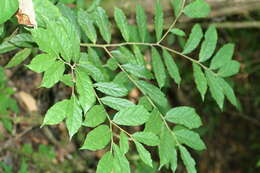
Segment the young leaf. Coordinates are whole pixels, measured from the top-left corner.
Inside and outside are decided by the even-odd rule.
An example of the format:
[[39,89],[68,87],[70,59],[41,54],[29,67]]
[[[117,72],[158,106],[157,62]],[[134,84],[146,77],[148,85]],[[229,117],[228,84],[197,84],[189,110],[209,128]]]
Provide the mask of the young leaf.
[[141,7],[143,6],[137,5],[136,8],[136,20],[137,24],[140,37],[142,42],[145,42],[145,39],[147,31],[147,17],[143,8]]
[[0,20],[0,24],[4,23],[6,21],[14,15],[14,14],[17,10],[19,6],[18,0],[0,0],[1,7]]
[[120,147],[120,149],[124,155],[125,154],[128,152],[129,148],[129,144],[127,135],[123,132],[121,130],[120,137],[120,142],[119,140]]
[[197,172],[195,166],[196,164],[194,160],[191,156],[187,149],[184,146],[180,145],[179,148],[181,157],[186,168],[188,173],[195,173]]
[[123,37],[125,40],[126,41],[128,42],[129,40],[129,30],[128,26],[127,19],[124,13],[121,9],[117,8],[115,8],[114,15],[116,23],[121,32]]
[[196,0],[186,6],[184,9],[184,14],[189,17],[194,18],[200,18],[207,17],[209,14],[211,9],[210,8],[210,7],[207,2],[204,1],[206,0]]
[[236,97],[232,88],[224,79],[220,78],[218,78],[219,81],[221,86],[222,86],[223,91],[225,95],[230,102],[232,104],[236,107],[238,108],[239,107],[237,98]]
[[134,106],[132,106],[121,110],[117,113],[115,115],[113,119],[113,120],[116,124],[128,126],[136,126],[144,124],[148,120],[150,115],[148,111],[142,106],[138,105]]
[[76,88],[77,92],[79,95],[79,102],[83,109],[85,114],[95,103],[96,101],[95,93],[92,84],[92,82],[87,73],[82,67],[79,67],[75,69],[76,75]]
[[193,128],[197,128],[201,126],[202,124],[201,120],[199,116],[196,112],[194,108],[189,107],[185,106],[181,106],[174,108],[170,110],[166,113],[165,119],[170,122],[183,125],[191,129]]
[[152,79],[153,77],[152,73],[145,68],[144,66],[133,64],[125,64],[121,66],[128,72],[138,77],[148,79]]
[[111,96],[118,97],[126,96],[128,94],[128,90],[124,87],[123,86],[116,83],[110,82],[98,82],[100,83],[95,83],[94,86],[97,87],[97,90],[101,91],[101,92]]
[[106,118],[106,112],[103,106],[101,105],[95,105],[86,113],[86,117],[83,123],[83,125],[87,126],[88,127],[95,127],[104,122]]
[[112,42],[111,41],[111,25],[109,21],[108,17],[104,9],[100,7],[96,7],[98,8],[96,9],[94,15],[95,21],[99,29],[100,33],[105,41],[108,43]]
[[80,127],[81,127],[82,123],[82,111],[80,107],[77,99],[75,95],[73,95],[67,105],[66,114],[67,114],[66,125],[69,133],[70,139],[72,138],[74,134],[76,134]]
[[109,151],[105,153],[99,161],[97,167],[96,173],[111,173],[113,168],[113,156],[111,152]]
[[211,67],[209,68],[214,70],[219,68],[223,66],[229,62],[232,58],[234,51],[234,44],[233,44],[230,43],[226,44],[221,48],[219,50],[213,58],[212,58],[210,66]]
[[203,34],[201,26],[199,24],[195,24],[192,29],[188,39],[184,47],[184,49],[182,53],[185,54],[191,53],[194,49],[196,49],[200,42],[203,36]]
[[65,118],[66,116],[66,108],[69,102],[69,100],[68,100],[64,99],[66,100],[60,101],[56,103],[50,108],[48,110],[44,118],[42,126],[45,125],[53,125],[61,123]]
[[96,31],[92,20],[89,14],[81,9],[79,10],[78,11],[77,16],[77,20],[81,28],[89,39],[94,43],[96,43],[97,37]]
[[203,72],[202,71],[200,66],[195,63],[193,63],[193,73],[196,85],[197,88],[201,95],[203,102],[204,100],[204,99],[207,89],[207,80]]
[[137,141],[149,146],[155,146],[159,145],[160,141],[158,135],[157,137],[154,133],[148,132],[137,132],[132,135],[134,139],[138,140]]
[[155,10],[155,26],[156,38],[158,42],[161,38],[163,30],[163,21],[164,23],[163,19],[164,21],[163,16],[163,10],[159,0],[156,1]]
[[31,54],[31,49],[27,48],[26,48],[22,50],[15,54],[15,55],[8,63],[5,67],[8,68],[10,68],[20,64],[21,63]]
[[181,79],[179,71],[177,66],[173,58],[169,53],[167,50],[163,49],[163,55],[165,63],[165,64],[170,75],[178,85],[180,85]]
[[185,32],[183,30],[176,28],[174,28],[169,31],[174,34],[182,37],[186,36]]
[[183,3],[183,0],[171,0],[171,4],[174,10],[174,13],[175,17],[179,16],[181,12]]
[[41,86],[43,87],[50,88],[59,81],[62,77],[65,70],[65,66],[63,62],[59,61],[54,62],[46,71],[45,71]]
[[147,165],[151,167],[153,167],[152,163],[151,154],[144,148],[142,144],[136,141],[134,141],[135,144],[138,152],[142,161]]
[[100,125],[88,133],[84,142],[83,147],[82,145],[81,149],[87,149],[93,151],[99,150],[102,149],[110,142],[111,138],[111,131],[107,125]]
[[240,68],[240,63],[238,61],[232,60],[228,62],[223,66],[219,69],[218,74],[219,76],[224,77],[229,77],[234,75],[238,73]]
[[136,105],[132,102],[126,99],[119,98],[107,96],[102,98],[101,99],[102,103],[114,109],[119,111],[125,108],[127,108],[131,106],[132,106]]
[[181,126],[175,126],[175,128],[173,130],[179,142],[184,144],[196,150],[201,151],[199,150],[204,150],[206,147],[204,143],[201,139],[199,135],[195,132],[187,129]]
[[217,103],[220,108],[223,109],[224,99],[224,95],[223,90],[217,76],[216,76],[210,71],[206,71],[206,78],[208,82],[209,88],[212,96]]
[[152,50],[152,62],[153,72],[154,70],[156,80],[159,85],[160,89],[161,88],[165,85],[166,79],[166,75],[165,68],[160,55],[157,50],[153,47]]
[[150,132],[155,134],[159,134],[161,131],[161,127],[162,129],[163,122],[160,116],[160,112],[156,109],[154,109],[151,114],[148,120],[145,124],[145,127],[144,132]]
[[118,146],[115,144],[113,144],[114,156],[114,163],[113,161],[114,172],[119,173],[130,173],[130,166],[129,162]]
[[35,56],[27,67],[33,71],[38,72],[36,73],[40,73],[46,71],[55,61],[56,57],[54,57],[48,54],[40,54],[36,56]]
[[213,54],[216,47],[218,37],[216,29],[214,25],[211,25],[207,30],[205,34],[205,38],[202,44],[199,55],[199,61],[202,62],[207,61]]

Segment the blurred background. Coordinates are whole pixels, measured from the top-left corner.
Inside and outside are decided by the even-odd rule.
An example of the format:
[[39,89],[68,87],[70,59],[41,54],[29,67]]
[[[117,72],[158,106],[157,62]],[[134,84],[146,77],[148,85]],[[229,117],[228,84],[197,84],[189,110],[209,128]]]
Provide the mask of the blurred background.
[[[215,24],[218,29],[219,38],[218,47],[228,42],[236,44],[234,59],[241,63],[240,73],[233,78],[232,83],[242,109],[238,110],[227,102],[222,113],[213,100],[208,94],[203,104],[192,80],[191,64],[182,58],[176,58],[183,80],[180,87],[174,84],[169,84],[170,86],[167,90],[167,95],[173,106],[186,105],[194,106],[203,119],[204,127],[199,129],[207,146],[207,150],[200,152],[193,152],[192,154],[196,160],[198,173],[256,173],[260,171],[260,45],[260,0],[207,0],[212,8],[209,18],[201,20],[192,20],[182,16],[176,26],[189,33],[194,23],[201,23],[203,27],[207,27],[211,24]],[[43,116],[48,108],[61,98],[68,97],[71,92],[61,83],[50,89],[39,88],[42,76],[31,71],[23,65],[10,69],[3,68],[18,50],[5,42],[5,38],[16,32],[23,32],[23,27],[11,20],[5,26],[5,30],[0,37],[0,153],[0,172],[10,173],[15,172],[23,173],[32,172],[79,172],[94,173],[99,158],[103,155],[103,151],[93,152],[79,150],[86,134],[85,128],[82,130],[70,141],[64,124],[40,128]],[[153,32],[154,0],[99,0],[100,5],[107,10],[112,19],[114,7],[122,8],[126,13],[130,23],[135,23],[135,5],[139,2],[145,9],[148,16],[149,30]],[[150,169],[143,165],[134,151],[129,156],[135,173],[148,173],[159,172],[155,169]],[[60,0],[73,9],[82,8],[87,10],[93,1],[88,0]],[[165,29],[169,26],[174,18],[172,9],[169,0],[161,0],[165,13]],[[165,44],[175,49],[181,49],[185,39],[170,36],[165,40]],[[113,40],[119,43],[121,38],[118,31],[114,30]],[[177,173],[182,173],[186,171],[180,163]],[[154,159],[158,161],[157,151],[151,150]],[[167,173],[171,171],[162,169],[161,173]],[[198,51],[190,56],[196,58]],[[28,64],[31,60],[27,60],[22,64]],[[31,42],[26,42],[27,46],[31,46]],[[20,44],[18,38],[15,42]]]

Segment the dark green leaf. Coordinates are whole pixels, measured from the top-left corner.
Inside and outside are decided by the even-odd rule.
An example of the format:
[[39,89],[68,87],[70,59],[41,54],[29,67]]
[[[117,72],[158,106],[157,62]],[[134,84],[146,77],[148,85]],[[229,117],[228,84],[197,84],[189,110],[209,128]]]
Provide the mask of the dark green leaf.
[[115,8],[114,15],[116,23],[122,34],[122,35],[125,40],[125,41],[129,41],[129,30],[128,26],[127,19],[124,13],[121,9],[117,8]]
[[145,38],[147,33],[147,17],[143,8],[141,7],[143,6],[137,5],[136,8],[136,20],[137,24],[140,37],[142,42],[145,42]]
[[108,17],[104,9],[100,7],[96,7],[98,8],[96,9],[94,15],[95,21],[99,29],[100,33],[105,41],[108,43],[112,42],[111,41],[111,25],[109,21]]
[[163,10],[159,0],[156,1],[155,10],[155,25],[154,23],[155,27],[156,37],[157,41],[160,41],[161,37],[162,37],[164,17],[163,19]]
[[137,45],[133,45],[133,49],[136,59],[138,65],[146,66],[145,65],[145,59],[140,49]]
[[83,123],[83,125],[87,126],[88,127],[95,127],[104,122],[106,118],[106,114],[107,114],[103,106],[101,105],[95,105],[86,113],[86,117]]
[[108,80],[108,78],[104,72],[99,68],[91,62],[89,61],[87,61],[83,63],[81,61],[80,66],[81,67],[85,68],[84,69],[88,74],[89,75],[96,81],[99,82],[103,82]]
[[119,98],[107,96],[102,98],[101,99],[102,103],[114,109],[119,111],[120,110],[121,110],[125,108],[129,108],[128,107],[136,105],[134,103],[126,99]]
[[15,54],[15,55],[8,63],[5,67],[8,68],[10,68],[18,65],[24,61],[31,53],[31,49],[27,48],[26,48],[22,50]]
[[229,77],[234,75],[238,73],[240,68],[240,63],[238,61],[232,60],[228,62],[223,66],[219,69],[218,74],[219,76],[224,77]]
[[126,96],[128,94],[128,90],[124,87],[123,86],[116,83],[110,82],[102,82],[98,83],[95,83],[94,86],[98,88],[96,89],[108,95],[115,96],[115,97],[119,97]]
[[151,167],[153,167],[152,162],[151,155],[143,146],[143,145],[138,142],[134,141],[135,144],[138,152],[142,161],[146,164]]
[[154,133],[148,132],[137,132],[132,135],[137,141],[149,146],[155,146],[159,145],[160,141],[158,135],[157,137]]
[[153,72],[154,70],[156,80],[159,85],[160,89],[161,88],[165,85],[166,79],[166,75],[165,68],[160,55],[158,51],[154,48],[152,48],[152,62]]
[[209,15],[210,11],[211,10],[209,5],[208,4],[208,3],[203,0],[196,0],[186,6],[184,9],[184,14],[192,18],[200,18],[207,17]]
[[204,100],[204,99],[207,89],[207,80],[203,72],[202,71],[200,66],[195,63],[193,63],[193,73],[196,85],[197,88],[201,95],[203,102]]

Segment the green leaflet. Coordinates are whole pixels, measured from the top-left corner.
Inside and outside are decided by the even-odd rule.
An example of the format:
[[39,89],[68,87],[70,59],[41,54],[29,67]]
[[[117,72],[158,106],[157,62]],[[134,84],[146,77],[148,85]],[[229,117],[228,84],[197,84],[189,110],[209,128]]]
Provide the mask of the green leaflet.
[[151,167],[153,167],[152,163],[151,154],[144,148],[142,144],[136,141],[134,141],[135,144],[140,157],[143,162],[147,165]]
[[160,88],[161,88],[165,85],[166,79],[166,75],[165,68],[160,55],[158,51],[153,47],[152,50],[152,62],[153,72],[154,70],[156,80]]
[[102,102],[104,104],[114,109],[119,111],[123,109],[128,107],[136,105],[134,103],[126,99],[113,97],[109,96],[105,96],[107,97],[104,97],[100,99]]
[[120,142],[119,140],[120,147],[120,149],[124,155],[125,154],[128,152],[129,148],[129,144],[127,135],[123,132],[121,130],[120,137]]
[[111,173],[113,168],[113,156],[111,152],[109,151],[105,153],[99,161],[97,167],[96,173]]
[[83,147],[82,145],[81,149],[87,149],[93,151],[99,150],[102,149],[110,142],[112,133],[111,132],[111,131],[107,125],[100,125],[88,133],[84,142]]
[[199,91],[203,101],[204,101],[205,96],[207,89],[207,80],[200,66],[195,63],[191,64],[193,65],[193,74],[196,86],[198,90]]
[[137,132],[132,135],[134,139],[138,140],[137,141],[149,146],[155,146],[159,145],[160,141],[159,137],[154,134],[155,133],[147,132]]
[[59,61],[56,61],[45,71],[44,76],[41,84],[41,88],[42,87],[50,88],[59,81],[62,77],[65,70],[65,66],[63,62]]
[[99,68],[100,68],[101,72],[103,69],[103,64],[99,56],[95,50],[96,49],[94,49],[90,47],[88,49],[88,60],[93,63],[93,64]]
[[224,95],[223,90],[221,86],[221,83],[219,81],[219,77],[215,76],[211,71],[206,71],[206,78],[208,82],[209,88],[212,96],[217,103],[221,110],[222,108],[223,110],[224,99]]
[[135,57],[130,50],[125,47],[121,46],[119,49],[111,51],[112,54],[115,59],[116,57],[116,61],[117,60],[122,64],[138,64],[136,59]]
[[145,68],[144,66],[135,64],[125,64],[121,66],[128,72],[138,77],[148,79],[152,79],[153,77],[152,73]]
[[69,133],[70,139],[72,138],[74,134],[76,134],[80,127],[81,127],[82,123],[82,111],[80,107],[77,99],[75,95],[72,95],[70,100],[67,104],[66,115],[67,113],[66,124],[67,128]]
[[96,31],[93,23],[95,22],[91,19],[91,17],[87,12],[82,10],[81,8],[80,10],[78,10],[77,16],[77,20],[81,28],[89,39],[94,43],[96,43],[97,37]]
[[128,42],[129,40],[129,29],[127,21],[127,19],[124,13],[121,9],[117,8],[115,8],[114,13],[114,17],[117,25],[121,32],[123,37],[125,40],[126,41]]
[[201,26],[199,24],[195,24],[192,29],[188,39],[184,47],[184,49],[182,53],[185,54],[191,53],[194,49],[196,49],[200,42],[203,36],[203,34]]
[[234,44],[228,43],[229,44],[225,44],[223,47],[222,46],[216,54],[212,59],[211,61],[210,68],[211,69],[215,70],[223,66],[229,62],[232,58],[234,51]]
[[233,105],[237,108],[239,108],[238,101],[231,86],[223,79],[222,78],[218,78],[219,81],[225,95],[232,105]]
[[89,75],[96,81],[99,82],[103,82],[108,80],[108,76],[106,76],[106,74],[98,67],[91,62],[89,61],[85,61],[87,62],[82,63],[81,62],[79,66],[83,68],[84,68],[84,69],[88,74]]
[[106,118],[106,114],[107,114],[103,106],[101,105],[95,105],[86,113],[85,117],[85,121],[84,119],[83,125],[84,125],[88,127],[95,127],[104,122]]
[[238,61],[232,60],[228,62],[223,66],[219,69],[218,74],[219,76],[224,77],[229,77],[234,75],[238,73],[240,68],[240,63]]
[[147,17],[143,8],[141,7],[143,6],[137,5],[136,8],[136,20],[138,28],[140,39],[141,37],[141,42],[145,42],[145,40],[147,32]]
[[55,61],[56,57],[52,56],[48,54],[38,54],[40,55],[36,55],[32,60],[29,65],[27,65],[28,68],[33,71],[39,73],[43,72],[50,68],[51,66]]
[[211,25],[207,30],[205,34],[205,38],[202,44],[199,55],[199,61],[202,62],[207,61],[213,54],[216,47],[218,37],[216,29],[214,25]]
[[184,144],[196,150],[201,151],[199,150],[204,150],[206,147],[204,143],[198,134],[195,132],[181,126],[175,126],[175,128],[173,130],[178,140],[181,144]]
[[137,105],[135,106],[128,107],[126,108],[121,110],[117,113],[115,115],[113,119],[113,120],[116,124],[128,126],[136,126],[144,124],[148,120],[150,115],[148,111],[142,106],[141,105]]
[[17,10],[19,6],[18,0],[0,0],[1,7],[0,20],[0,24],[4,23],[6,21],[14,15],[14,14]]
[[87,73],[82,67],[77,67],[75,71],[76,75],[76,90],[79,95],[79,102],[85,113],[95,104],[96,100],[95,92],[93,88],[92,82]]
[[181,79],[181,78],[178,67],[175,62],[173,58],[169,53],[167,50],[163,49],[163,55],[165,63],[166,66],[169,74],[175,82],[179,85],[180,85]]
[[74,85],[73,79],[71,74],[67,74],[63,75],[63,76],[60,81],[66,85],[70,87],[73,87]]
[[69,100],[65,100],[67,99],[60,101],[56,103],[50,108],[48,110],[44,118],[42,126],[45,125],[53,125],[61,123],[65,118],[66,116],[66,109],[69,102]]
[[209,5],[208,4],[208,3],[203,0],[196,0],[186,6],[184,9],[184,14],[189,17],[194,18],[200,18],[207,17],[209,15],[210,11],[211,10]]
[[193,128],[197,128],[201,126],[202,124],[201,120],[199,116],[196,112],[194,108],[189,107],[185,106],[181,106],[174,108],[170,110],[166,113],[165,119],[170,122],[183,125],[191,129]]
[[194,160],[191,156],[187,149],[184,146],[180,145],[179,148],[180,154],[183,162],[186,168],[188,173],[195,173],[197,172],[195,166],[196,164]]
[[101,35],[106,42],[109,43],[111,42],[111,23],[110,23],[107,15],[104,9],[100,7],[97,7],[93,15],[96,23],[99,29]]
[[124,87],[123,86],[116,83],[110,82],[98,82],[100,83],[95,83],[94,86],[97,87],[97,90],[101,91],[101,92],[111,96],[118,97],[126,96],[128,94],[128,90]]
[[118,173],[130,173],[130,166],[129,162],[122,151],[120,149],[116,144],[113,144],[114,156],[113,168],[113,172]]
[[174,10],[174,13],[175,17],[179,16],[181,12],[182,8],[183,0],[171,0],[171,4]]
[[153,109],[153,107],[150,102],[146,96],[141,96],[143,97],[140,97],[138,101],[138,105],[143,105],[148,111],[152,111]]
[[186,36],[185,32],[183,30],[176,28],[174,28],[169,31],[174,34],[182,37]]
[[136,59],[138,65],[145,66],[146,63],[145,62],[144,57],[140,49],[137,45],[133,45],[133,51],[135,55]]
[[21,63],[31,54],[31,49],[27,48],[26,48],[22,50],[15,54],[15,55],[8,63],[5,67],[8,68],[10,68],[20,64]]
[[144,132],[150,132],[155,134],[159,134],[161,131],[161,127],[162,129],[163,122],[160,116],[160,112],[156,109],[154,109],[151,114],[148,120],[145,124]]
[[156,1],[155,10],[155,17],[154,21],[156,37],[157,41],[161,41],[160,40],[162,36],[163,28],[164,17],[163,19],[163,10],[159,0]]

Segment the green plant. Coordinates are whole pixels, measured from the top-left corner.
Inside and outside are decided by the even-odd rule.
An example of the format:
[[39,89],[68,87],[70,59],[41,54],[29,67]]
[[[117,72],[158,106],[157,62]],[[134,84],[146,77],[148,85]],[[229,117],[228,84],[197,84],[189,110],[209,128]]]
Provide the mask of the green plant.
[[[239,72],[239,63],[232,59],[234,44],[226,44],[218,50],[214,56],[218,37],[215,26],[209,26],[204,35],[200,24],[194,24],[182,51],[174,50],[163,43],[168,35],[172,34],[178,37],[184,37],[186,33],[176,26],[178,20],[182,14],[192,18],[200,18],[205,17],[210,13],[210,8],[204,0],[195,0],[190,3],[186,4],[185,0],[175,0],[171,1],[174,11],[175,19],[169,28],[164,32],[164,23],[163,12],[160,1],[156,1],[154,23],[155,33],[148,31],[146,14],[141,6],[137,5],[136,10],[136,25],[130,25],[122,9],[115,8],[114,13],[115,24],[121,33],[124,42],[118,43],[112,43],[112,25],[104,9],[97,6],[96,1],[86,12],[80,9],[75,11],[61,4],[54,6],[49,0],[35,0],[34,3],[37,16],[38,28],[32,29],[27,28],[27,36],[32,38],[21,42],[29,42],[33,41],[38,45],[40,54],[34,57],[27,67],[33,71],[44,74],[41,87],[52,88],[59,80],[71,88],[71,97],[56,103],[47,111],[42,125],[52,125],[62,123],[64,119],[71,139],[82,126],[93,128],[87,135],[81,148],[94,151],[103,149],[108,150],[98,163],[97,172],[130,172],[130,165],[126,155],[129,150],[129,141],[134,144],[141,160],[148,166],[153,167],[153,161],[150,153],[143,145],[157,147],[160,160],[159,169],[165,166],[174,172],[177,168],[177,152],[189,173],[196,172],[195,162],[186,147],[199,151],[204,150],[206,146],[199,135],[194,129],[199,128],[202,124],[200,117],[193,108],[187,106],[171,107],[165,93],[168,88],[167,84],[171,77],[179,87],[182,81],[178,66],[173,58],[178,56],[191,62],[193,70],[194,80],[203,102],[208,89],[219,108],[223,109],[225,96],[234,106],[238,107],[238,102],[231,87],[225,78],[232,76]],[[20,63],[30,55],[30,48],[25,48],[14,57],[7,67],[11,67]],[[137,104],[125,98],[134,89],[138,89],[142,96]],[[144,130],[129,133],[124,126],[144,126]],[[187,56],[198,47],[202,40],[198,60]],[[151,53],[151,60],[145,60],[143,54],[146,50]],[[147,69],[148,64],[152,66],[152,70]]]

